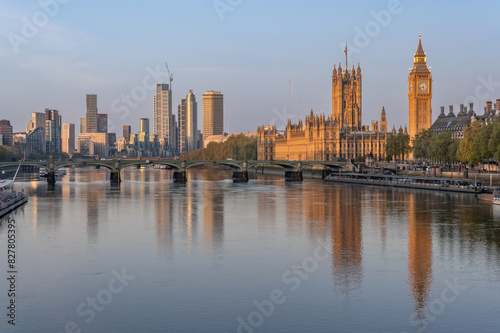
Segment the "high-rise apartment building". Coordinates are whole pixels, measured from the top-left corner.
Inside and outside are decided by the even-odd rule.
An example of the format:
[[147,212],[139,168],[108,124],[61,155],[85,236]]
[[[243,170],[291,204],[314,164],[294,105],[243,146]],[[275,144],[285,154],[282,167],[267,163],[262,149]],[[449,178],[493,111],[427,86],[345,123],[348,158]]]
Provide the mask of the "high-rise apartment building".
[[61,137],[61,141],[62,143],[61,148],[62,152],[70,154],[73,154],[75,150],[75,124],[69,123],[64,123],[62,127]]
[[51,154],[61,154],[61,117],[58,112],[58,110],[50,109],[45,109],[45,141],[46,145],[45,152]]
[[11,125],[9,120],[8,120],[2,119],[4,120],[0,120],[0,134],[3,138],[2,142],[0,142],[0,144],[2,144],[8,146],[13,146],[13,129]]
[[149,118],[140,118],[140,132],[145,132],[149,134],[150,129],[149,128]]
[[100,133],[108,133],[108,114],[99,114],[98,112],[97,117],[97,132]]
[[195,96],[192,90],[188,90],[190,91],[186,97],[186,133],[187,151],[191,152],[197,149],[197,129],[198,131],[197,122],[197,104]]
[[30,121],[26,127],[26,132],[28,133],[35,130],[35,129],[40,127],[44,128],[45,124],[45,113],[41,112],[33,112]]
[[124,125],[123,128],[123,136],[127,142],[129,141],[131,132],[131,126],[129,125]]
[[207,91],[203,96],[203,140],[205,141],[209,136],[218,135],[222,135],[224,126],[223,119],[223,94],[219,91]]
[[98,120],[97,95],[95,94],[87,94],[86,97],[86,105],[87,109],[86,118],[86,133],[98,133]]
[[162,84],[160,83],[156,85],[156,92],[154,96],[154,134],[163,139],[167,140],[167,145],[173,147],[175,143],[174,144],[175,128],[175,124],[172,124],[172,92],[169,88],[169,84]]
[[182,99],[181,100],[181,104],[178,105],[178,125],[179,141],[178,150],[180,154],[181,154],[187,151],[186,134],[186,99],[184,98]]
[[198,129],[197,122],[197,104],[195,96],[192,90],[189,90],[186,98],[181,100],[181,104],[178,106],[179,130],[179,152],[182,153],[186,151],[190,152],[198,149],[198,140],[197,133]]

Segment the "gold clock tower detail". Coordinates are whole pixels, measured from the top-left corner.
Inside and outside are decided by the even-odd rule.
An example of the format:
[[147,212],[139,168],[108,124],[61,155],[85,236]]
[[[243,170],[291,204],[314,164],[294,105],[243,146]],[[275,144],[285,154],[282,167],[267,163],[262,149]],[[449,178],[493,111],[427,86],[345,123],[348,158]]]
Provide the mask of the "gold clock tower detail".
[[419,36],[419,42],[417,50],[414,56],[414,65],[409,74],[408,81],[409,116],[409,134],[412,141],[414,136],[423,130],[431,128],[432,114],[431,102],[432,96],[432,75],[426,63],[426,55],[423,49],[421,41],[421,36]]

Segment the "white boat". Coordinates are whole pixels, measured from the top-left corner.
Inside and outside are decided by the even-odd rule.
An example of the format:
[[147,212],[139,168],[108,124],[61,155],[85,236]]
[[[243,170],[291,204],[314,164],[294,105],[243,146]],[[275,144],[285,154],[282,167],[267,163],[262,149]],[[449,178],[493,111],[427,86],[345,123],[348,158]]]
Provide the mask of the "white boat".
[[[66,169],[62,168],[57,168],[55,172],[55,176],[61,176],[66,175]],[[48,173],[47,169],[45,168],[40,168],[39,175],[40,173],[40,177],[47,177]]]
[[14,210],[28,201],[28,196],[24,195],[24,191],[16,193],[13,189],[13,184],[19,170],[19,166],[17,170],[13,180],[0,180],[0,218]]
[[494,191],[493,193],[493,197],[492,202],[493,204],[500,205],[500,191]]

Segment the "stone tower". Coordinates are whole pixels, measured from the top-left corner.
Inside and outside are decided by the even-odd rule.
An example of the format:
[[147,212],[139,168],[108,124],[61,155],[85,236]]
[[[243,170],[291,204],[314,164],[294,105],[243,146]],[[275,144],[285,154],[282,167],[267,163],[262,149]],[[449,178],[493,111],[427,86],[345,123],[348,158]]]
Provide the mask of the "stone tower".
[[332,114],[333,118],[343,131],[361,131],[361,70],[358,62],[357,70],[354,69],[354,64],[351,73],[346,67],[343,73],[340,63],[338,69],[334,68],[332,76]]
[[432,97],[432,75],[426,63],[426,56],[421,43],[421,36],[419,36],[419,42],[417,51],[414,55],[414,67],[409,71],[408,84],[409,114],[409,135],[412,140],[416,134],[431,127],[432,115],[431,101]]
[[380,127],[380,132],[383,133],[387,133],[387,121],[385,108],[384,105],[381,112]]

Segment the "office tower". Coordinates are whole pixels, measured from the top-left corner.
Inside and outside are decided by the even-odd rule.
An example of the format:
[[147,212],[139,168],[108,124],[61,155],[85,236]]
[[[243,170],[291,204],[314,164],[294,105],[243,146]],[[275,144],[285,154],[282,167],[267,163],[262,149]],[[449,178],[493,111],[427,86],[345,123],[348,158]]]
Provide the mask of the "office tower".
[[8,146],[13,146],[13,129],[11,125],[9,120],[8,120],[2,119],[4,120],[0,120],[0,134],[3,138],[2,142],[0,142],[0,144],[2,144]]
[[186,151],[187,151],[186,138],[186,99],[184,98],[182,99],[181,100],[181,104],[178,105],[178,127],[179,139],[178,150],[181,154]]
[[80,133],[85,133],[87,132],[86,121],[86,117],[81,117],[80,120]]
[[203,139],[204,141],[210,136],[223,134],[223,94],[219,91],[207,91],[203,96]]
[[423,49],[421,41],[421,37],[420,36],[417,51],[414,55],[414,65],[409,74],[408,79],[409,120],[409,134],[412,141],[414,136],[423,130],[429,129],[431,125],[432,110],[431,106],[432,94],[432,77],[431,72],[427,66],[426,61],[426,54]]
[[129,125],[124,125],[123,128],[123,136],[127,142],[129,141],[131,132],[131,126]]
[[100,133],[107,133],[108,131],[108,114],[97,114],[97,132]]
[[197,149],[197,104],[195,96],[192,90],[188,90],[190,91],[186,97],[186,135],[187,151],[191,152]]
[[45,113],[39,112],[33,112],[30,121],[26,127],[26,131],[27,133],[33,131],[37,128],[41,127],[44,128],[45,124]]
[[45,135],[46,147],[45,152],[51,154],[61,154],[61,118],[59,114],[58,115],[58,110],[50,109],[45,109]]
[[108,136],[108,143],[109,145],[113,145],[115,144],[117,140],[116,139],[116,133],[109,133],[107,134]]
[[73,154],[75,149],[75,124],[70,123],[66,123],[62,125],[61,139],[62,143],[61,148],[62,152],[70,154]]
[[149,118],[140,118],[140,132],[145,132],[149,134]]
[[86,133],[98,133],[98,115],[97,117],[98,112],[97,103],[97,95],[95,94],[87,94],[86,97],[86,105],[87,109],[86,118]]
[[174,135],[173,131],[174,127],[171,123],[172,117],[172,109],[171,104],[172,92],[169,88],[169,84],[160,84],[160,83],[156,85],[156,92],[154,96],[154,134],[158,136],[160,139],[164,139],[167,141],[167,145],[172,146],[174,142]]

